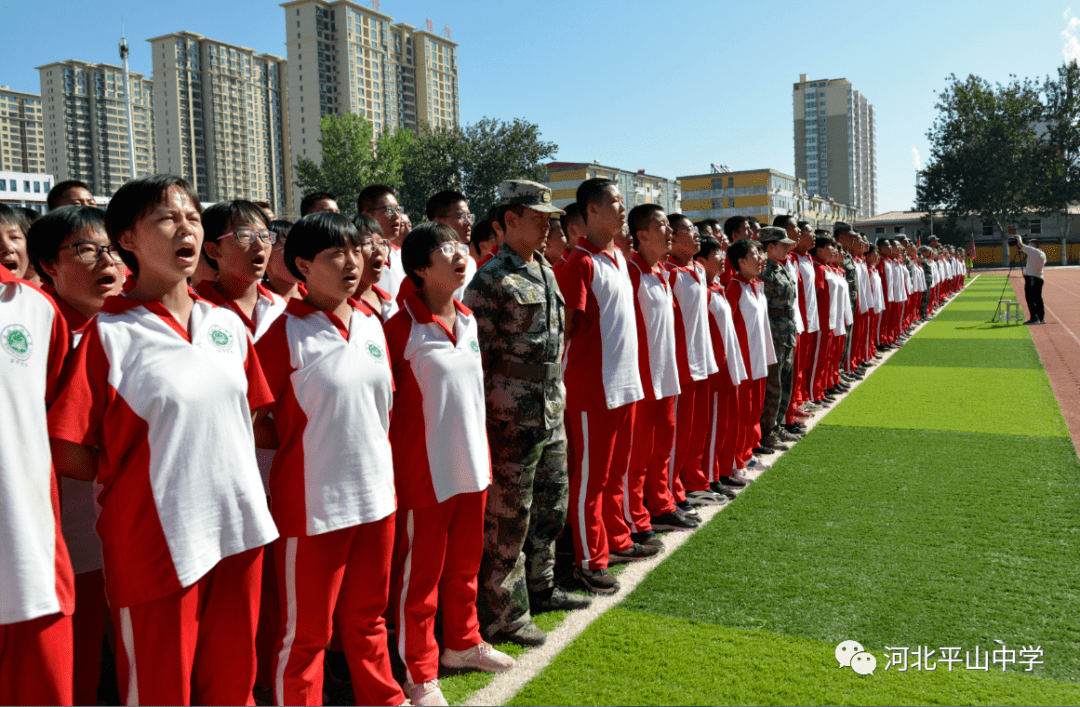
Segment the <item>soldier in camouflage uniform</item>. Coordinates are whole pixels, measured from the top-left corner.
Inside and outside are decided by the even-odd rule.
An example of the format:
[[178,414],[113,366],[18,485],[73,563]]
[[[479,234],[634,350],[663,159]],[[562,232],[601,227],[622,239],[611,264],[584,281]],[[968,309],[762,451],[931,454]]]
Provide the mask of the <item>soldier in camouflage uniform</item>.
[[927,246],[919,246],[918,251],[921,261],[922,272],[926,285],[920,305],[920,314],[922,319],[927,320],[929,313],[929,305],[931,297],[931,290],[933,283],[933,273],[930,255],[932,249]]
[[531,620],[531,611],[584,608],[590,604],[586,598],[570,595],[554,585],[554,542],[565,526],[568,500],[567,444],[564,424],[565,390],[561,374],[565,319],[563,301],[551,267],[543,257],[550,217],[564,212],[551,205],[551,191],[539,183],[507,179],[500,185],[504,242],[497,255],[480,268],[466,290],[464,302],[476,315],[485,373],[488,436],[492,455],[493,479],[487,495],[484,550],[479,579],[478,612],[484,637],[491,641],[505,639],[524,645],[540,645],[547,637]]
[[788,253],[795,241],[787,237],[785,228],[767,227],[760,230],[759,237],[768,257],[768,262],[763,273],[759,276],[764,285],[776,362],[768,367],[766,388],[761,420],[762,446],[775,449],[785,450],[789,448],[784,442],[796,442],[800,437],[783,429],[787,409],[790,401],[793,378],[794,350],[797,339],[796,317],[800,315],[796,309],[797,283],[791,277],[784,265]]

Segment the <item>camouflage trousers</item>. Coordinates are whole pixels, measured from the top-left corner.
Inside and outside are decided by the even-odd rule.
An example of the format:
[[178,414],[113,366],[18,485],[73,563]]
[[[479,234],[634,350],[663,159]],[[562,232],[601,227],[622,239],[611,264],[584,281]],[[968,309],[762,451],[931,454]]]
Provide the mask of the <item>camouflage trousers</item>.
[[768,366],[765,395],[762,409],[761,424],[762,436],[767,435],[785,420],[786,412],[790,402],[793,382],[794,348],[782,345],[774,345],[777,362]]
[[554,586],[555,541],[563,530],[566,520],[568,500],[567,441],[564,425],[552,430],[522,428],[502,421],[489,421],[488,428],[492,459],[492,483],[488,491],[484,528],[484,551],[479,574],[480,581],[477,608],[482,633],[489,635],[501,630],[514,630],[531,619],[528,592],[538,592]]
[[922,294],[920,302],[920,316],[925,319],[927,316],[930,297],[929,286]]

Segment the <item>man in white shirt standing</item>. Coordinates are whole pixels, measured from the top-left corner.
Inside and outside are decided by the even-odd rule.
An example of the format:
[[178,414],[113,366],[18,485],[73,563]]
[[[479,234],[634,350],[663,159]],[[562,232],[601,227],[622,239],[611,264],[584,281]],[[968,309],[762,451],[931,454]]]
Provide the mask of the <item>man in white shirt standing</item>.
[[1038,239],[1031,239],[1028,246],[1024,244],[1022,237],[1018,235],[1017,240],[1019,246],[1027,256],[1027,261],[1024,271],[1025,286],[1024,291],[1029,315],[1029,319],[1026,324],[1044,323],[1045,312],[1042,295],[1043,283],[1043,271],[1046,261],[1046,255],[1039,247]]

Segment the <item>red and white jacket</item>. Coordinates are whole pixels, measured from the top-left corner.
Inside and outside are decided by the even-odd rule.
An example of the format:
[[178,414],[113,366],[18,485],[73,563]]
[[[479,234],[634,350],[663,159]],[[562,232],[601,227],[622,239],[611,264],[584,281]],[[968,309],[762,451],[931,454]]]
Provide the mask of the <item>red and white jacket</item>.
[[688,265],[682,265],[672,257],[666,263],[676,303],[676,340],[680,383],[685,386],[691,382],[704,380],[719,371],[713,350],[708,320],[708,307],[709,291],[703,266],[693,261]]
[[348,322],[296,299],[289,302],[286,312],[255,345],[270,389],[276,401],[272,409],[279,442],[270,475],[272,512],[280,533],[286,537],[310,536],[381,520],[396,510],[392,453],[388,436],[393,398],[393,379],[380,316],[363,302],[356,301]]
[[69,331],[64,319],[52,300],[32,284],[14,277],[7,268],[0,267],[0,444],[0,567],[0,626],[58,613],[69,615],[74,611],[74,576],[61,531],[59,500],[51,459],[46,409],[56,398],[69,342]]
[[769,323],[767,302],[764,292],[764,284],[755,278],[751,283],[740,275],[734,275],[728,285],[725,295],[732,312],[734,327],[739,340],[745,367],[749,380],[758,380],[766,377],[768,366],[777,362]]
[[624,257],[617,248],[613,254],[602,250],[586,239],[582,239],[562,267],[554,272],[567,309],[576,311],[575,331],[569,334],[564,356],[564,381],[566,386],[568,408],[579,411],[592,411],[617,408],[645,398],[638,366],[638,341],[633,289]]
[[638,339],[638,353],[639,373],[646,401],[652,401],[676,395],[681,391],[676,364],[677,348],[675,330],[676,313],[672,288],[668,281],[668,272],[659,264],[651,268],[638,253],[634,253],[629,262],[629,274],[635,295],[636,324]]
[[740,346],[740,340],[736,331],[734,318],[731,307],[720,285],[716,284],[710,288],[709,308],[710,316],[710,327],[716,359],[721,367],[719,375],[728,375],[733,386],[737,386],[748,377]]
[[455,299],[456,319],[452,332],[441,319],[434,316],[417,293],[412,293],[404,299],[401,310],[386,324],[385,330],[395,388],[395,413],[389,427],[399,508],[406,510],[436,505],[458,494],[482,491],[491,483],[491,466],[486,427],[486,406],[481,357],[475,318],[470,310]]
[[256,343],[268,330],[275,320],[285,312],[287,300],[261,284],[257,284],[258,296],[252,319],[248,317],[234,302],[225,298],[213,285],[211,281],[203,281],[195,287],[196,293],[210,302],[220,307],[226,307],[235,313],[247,327]]
[[49,412],[49,436],[97,448],[101,514],[96,527],[103,547],[107,594],[112,607],[126,607],[158,599],[194,584],[222,559],[267,544],[278,536],[265,499],[255,459],[250,411],[270,405],[272,401],[247,328],[231,310],[216,306],[195,294],[188,330],[183,328],[162,304],[120,296],[107,298],[102,310],[91,322],[66,372],[60,395]]

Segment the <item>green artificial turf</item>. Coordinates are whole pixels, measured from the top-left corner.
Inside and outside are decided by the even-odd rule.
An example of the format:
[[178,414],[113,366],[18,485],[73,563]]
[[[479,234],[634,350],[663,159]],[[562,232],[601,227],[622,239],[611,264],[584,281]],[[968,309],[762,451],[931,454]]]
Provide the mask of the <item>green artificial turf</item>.
[[835,704],[839,705],[952,704],[1052,705],[1080,703],[1080,685],[1049,679],[1039,679],[1010,664],[1007,671],[972,672],[961,665],[940,664],[933,671],[916,670],[910,660],[906,672],[887,664],[879,646],[862,646],[878,655],[877,669],[870,675],[859,675],[837,663],[834,643],[790,637],[765,631],[733,628],[615,608],[597,620],[581,637],[556,657],[552,665],[513,697],[510,705],[609,705],[622,704],[689,705],[735,704],[744,705]]
[[[1080,694],[1080,464],[1026,327],[987,325],[1004,278],[983,276],[861,385],[768,472],[654,571],[616,608],[597,621],[515,697],[514,704],[1077,704]],[[1013,649],[1038,644],[1044,659],[1030,674],[1013,664],[1005,673],[966,670],[884,671],[886,646],[960,647],[962,652],[998,647],[996,640]],[[853,638],[877,656],[877,673],[864,677],[836,667],[832,649]]]

